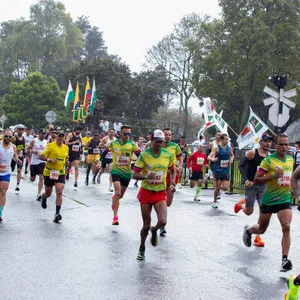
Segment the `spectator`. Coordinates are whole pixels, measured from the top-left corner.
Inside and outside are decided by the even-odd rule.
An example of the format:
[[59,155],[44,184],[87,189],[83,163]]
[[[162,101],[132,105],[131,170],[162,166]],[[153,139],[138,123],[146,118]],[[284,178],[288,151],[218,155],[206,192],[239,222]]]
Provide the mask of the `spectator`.
[[108,132],[109,128],[109,121],[108,121],[104,119],[102,120],[100,120],[99,124],[100,132],[104,132],[106,134]]
[[113,125],[115,131],[118,136],[119,136],[120,131],[121,133],[122,122],[121,124],[117,118]]

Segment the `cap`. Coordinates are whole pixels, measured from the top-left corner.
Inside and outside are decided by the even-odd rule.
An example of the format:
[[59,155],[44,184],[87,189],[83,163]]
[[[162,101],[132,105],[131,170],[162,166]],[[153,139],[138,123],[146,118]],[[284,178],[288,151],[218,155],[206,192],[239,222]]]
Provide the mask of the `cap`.
[[46,131],[47,130],[42,129],[41,128],[38,132],[39,134],[44,133],[45,135]]
[[82,130],[82,127],[78,125],[78,126],[75,127],[75,130]]
[[91,131],[86,131],[86,135],[91,135]]
[[162,131],[158,129],[157,129],[153,132],[152,139],[154,141],[165,141],[165,136],[163,132],[164,131]]
[[21,129],[25,129],[25,126],[21,124],[19,124],[15,126],[15,128],[16,130]]
[[264,133],[263,133],[260,139],[260,141],[265,141],[269,139],[269,140],[273,140],[273,137],[266,132]]
[[65,136],[65,132],[63,130],[59,130],[57,133],[57,136],[63,136],[61,135]]

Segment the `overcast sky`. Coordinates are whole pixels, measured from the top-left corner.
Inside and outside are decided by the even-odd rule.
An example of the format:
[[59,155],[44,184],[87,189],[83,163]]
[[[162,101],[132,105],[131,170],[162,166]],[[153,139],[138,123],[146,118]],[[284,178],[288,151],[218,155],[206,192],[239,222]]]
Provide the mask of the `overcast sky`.
[[[185,15],[195,12],[201,15],[209,15],[216,18],[220,12],[218,5],[218,0],[146,0],[84,0],[60,0],[64,4],[67,11],[75,21],[81,15],[89,16],[91,25],[96,26],[103,32],[103,36],[109,53],[119,55],[125,63],[129,65],[130,69],[137,72],[141,71],[147,49],[149,49],[159,41],[161,40],[164,35],[171,33],[174,25]],[[37,0],[0,0],[0,22],[15,19],[21,17],[28,18],[30,5],[37,3]]]

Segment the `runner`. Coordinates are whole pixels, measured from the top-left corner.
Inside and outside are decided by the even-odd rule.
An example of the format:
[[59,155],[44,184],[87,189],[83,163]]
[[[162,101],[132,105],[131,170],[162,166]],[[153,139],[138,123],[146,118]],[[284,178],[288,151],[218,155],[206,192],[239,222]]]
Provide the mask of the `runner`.
[[47,199],[52,195],[53,186],[55,186],[56,196],[56,210],[53,222],[58,223],[62,218],[61,214],[60,216],[60,211],[63,199],[62,195],[65,183],[65,167],[67,156],[68,158],[69,148],[64,143],[65,137],[64,130],[57,133],[56,141],[48,144],[42,152],[39,157],[42,161],[46,161],[46,165],[43,172],[44,178],[45,192],[42,194],[41,205],[43,209],[47,209]]
[[89,183],[89,176],[91,169],[92,169],[93,174],[93,178],[92,183],[95,184],[95,180],[98,173],[99,169],[97,171],[97,168],[93,168],[92,167],[94,163],[96,165],[100,165],[100,160],[99,162],[100,156],[100,152],[99,145],[100,143],[99,134],[96,130],[94,133],[93,131],[93,138],[87,142],[85,148],[88,152],[86,160],[87,164],[86,177],[85,184],[88,185]]
[[203,144],[200,144],[197,151],[195,152],[189,157],[187,161],[187,165],[189,169],[189,174],[191,174],[190,179],[190,187],[194,189],[195,183],[196,180],[197,182],[196,193],[194,199],[194,201],[200,201],[199,197],[198,197],[201,191],[201,186],[203,182],[203,166],[208,167],[208,163],[206,154],[204,154],[204,149],[205,149]]
[[[189,152],[189,147],[186,143],[186,138],[185,136],[181,136],[181,137],[178,144],[181,150],[182,154],[182,159],[183,163],[182,165],[182,169],[179,170],[178,179],[178,185],[177,185],[179,189],[182,189],[182,183],[181,185],[182,176],[185,169],[186,171],[186,163],[188,158]],[[186,175],[185,173],[184,180],[185,180]]]
[[[172,136],[172,132],[170,128],[164,128],[163,132],[165,136],[165,140],[163,143],[163,149],[167,150],[173,157],[173,160],[176,174],[175,183],[175,188],[178,183],[178,178],[179,172],[183,169],[182,167],[183,163],[182,154],[180,148],[177,143],[171,142]],[[167,206],[170,207],[173,201],[174,195],[173,187],[170,186],[174,183],[174,182],[171,182],[170,174],[168,174],[167,177]],[[167,232],[165,228],[163,227],[161,228],[160,229],[160,236],[165,236]],[[178,163],[176,167],[176,162]]]
[[118,212],[120,200],[124,195],[131,179],[131,170],[130,166],[131,158],[134,152],[138,156],[141,151],[129,138],[131,135],[131,127],[127,125],[123,125],[121,128],[120,139],[118,139],[109,144],[108,147],[104,151],[101,156],[102,161],[106,156],[109,151],[112,151],[113,155],[112,172],[111,170],[113,184],[114,188],[114,194],[112,198],[112,207],[114,214],[112,225],[119,225]]
[[30,166],[31,158],[31,151],[28,147],[30,143],[34,138],[35,137],[31,134],[31,130],[30,129],[26,127],[24,132],[23,135],[25,139],[25,169],[24,173],[25,175],[28,174],[28,167]]
[[[25,147],[25,139],[23,135],[25,128],[25,126],[21,124],[20,124],[15,127],[15,128],[17,132],[14,137],[14,143],[16,146],[18,158],[22,161],[22,164],[18,164],[17,169],[17,184],[15,190],[17,192],[21,191],[20,190],[19,184],[20,184],[22,173],[22,168],[24,163]],[[11,164],[11,168],[12,172],[14,172],[16,164],[15,160],[12,160]]]
[[213,167],[214,187],[214,200],[212,204],[212,208],[218,208],[217,201],[219,194],[221,189],[225,191],[228,189],[229,183],[229,166],[232,164],[234,157],[232,150],[228,145],[229,138],[227,134],[222,134],[220,137],[220,144],[213,148],[211,153],[209,154],[208,159],[209,160],[216,163]]
[[[166,185],[166,177],[169,170],[170,174],[171,186],[170,188],[173,193],[175,192],[175,180],[174,161],[172,155],[167,151],[162,148],[162,142],[165,140],[164,133],[158,129],[153,132],[151,143],[151,147],[143,152],[141,154],[138,158],[134,167],[133,179],[142,180],[142,184],[137,197],[140,203],[142,217],[143,219],[143,227],[140,233],[141,240],[137,260],[145,260],[145,242],[150,229],[152,235],[151,240],[152,246],[157,246],[158,242],[157,230],[164,227],[167,222],[167,207],[166,202],[167,198]],[[157,221],[156,225],[151,227],[151,216],[152,206],[155,210],[157,215]]]
[[[269,134],[265,133],[260,137],[259,148],[257,149],[251,150],[247,152],[245,156],[241,161],[239,168],[242,175],[242,179],[245,184],[246,190],[245,199],[240,200],[234,207],[234,212],[237,213],[241,210],[247,215],[251,215],[253,213],[255,200],[257,200],[259,205],[261,205],[261,200],[266,188],[266,183],[258,184],[254,183],[254,178],[260,164],[263,159],[269,154],[269,150],[272,144],[273,138]],[[254,245],[258,247],[264,247],[264,243],[260,235],[257,235],[253,242]]]
[[[145,150],[144,137],[140,136],[138,139],[137,143],[135,144],[141,149],[139,150],[143,151]],[[133,170],[133,167],[137,159],[136,155],[134,154],[133,153],[131,164]],[[138,185],[138,180],[136,180],[134,184],[134,187],[136,188],[140,187]]]
[[18,165],[23,163],[17,156],[16,146],[10,142],[13,137],[13,133],[11,129],[6,129],[4,132],[3,139],[0,143],[0,222],[3,222],[2,216],[3,210],[6,203],[6,194],[9,187],[11,171],[11,161],[14,160]]
[[[109,151],[103,159],[102,158],[101,168],[97,178],[97,183],[101,184],[101,176],[105,171],[106,168],[108,168],[109,174],[109,192],[113,192],[112,179],[111,173],[112,165],[112,158],[113,156],[112,151]],[[103,137],[100,143],[99,147],[100,149],[104,149],[108,147],[110,144],[116,140],[115,134],[115,130],[114,129],[110,129],[107,136]]]
[[45,167],[45,163],[43,160],[39,159],[39,156],[46,146],[47,144],[47,140],[43,137],[45,137],[46,131],[43,129],[41,129],[37,138],[35,138],[32,140],[27,148],[32,154],[31,162],[30,167],[30,181],[33,182],[35,181],[37,174],[39,177],[38,188],[37,201],[41,201],[41,193],[43,186],[44,181],[43,172]]
[[250,248],[252,234],[263,234],[268,227],[272,214],[276,214],[280,222],[282,229],[282,262],[280,271],[285,272],[292,269],[292,263],[288,258],[288,254],[290,246],[290,225],[292,217],[291,202],[290,183],[291,175],[293,171],[293,158],[287,154],[289,146],[288,138],[285,134],[279,133],[275,139],[275,152],[268,156],[262,161],[254,179],[254,183],[259,184],[266,183],[266,190],[262,198],[260,210],[259,224],[255,224],[251,228],[248,224],[244,227],[243,240],[246,246]]
[[[83,146],[83,156],[82,160],[83,160],[86,167],[87,164],[87,159],[88,151],[85,147],[89,140],[90,141],[92,138],[91,133],[90,131],[86,131],[86,135],[82,138]],[[70,132],[66,133],[66,134],[70,134],[68,133]]]
[[74,166],[75,172],[75,178],[74,187],[78,188],[78,181],[79,169],[78,171],[79,166],[79,162],[82,158],[82,147],[83,143],[80,135],[82,130],[82,126],[76,126],[76,127],[73,133],[69,133],[66,138],[65,143],[69,148],[69,161],[67,171],[66,180],[69,180],[69,173],[72,167]]

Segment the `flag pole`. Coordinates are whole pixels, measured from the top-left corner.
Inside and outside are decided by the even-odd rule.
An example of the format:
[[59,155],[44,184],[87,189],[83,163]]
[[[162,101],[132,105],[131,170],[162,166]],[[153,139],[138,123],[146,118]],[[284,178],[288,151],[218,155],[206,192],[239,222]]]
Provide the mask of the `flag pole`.
[[239,136],[227,122],[227,124],[229,129],[231,129],[234,134],[238,137]]

